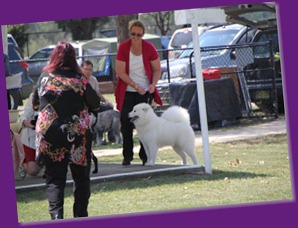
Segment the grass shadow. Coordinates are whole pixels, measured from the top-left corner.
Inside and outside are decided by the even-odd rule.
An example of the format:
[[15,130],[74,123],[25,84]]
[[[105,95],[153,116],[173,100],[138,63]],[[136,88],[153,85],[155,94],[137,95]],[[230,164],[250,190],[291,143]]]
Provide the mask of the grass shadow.
[[[120,177],[109,182],[98,182],[93,184],[93,193],[96,193],[104,191],[116,191],[125,189],[129,190],[138,188],[138,189],[154,187],[166,185],[184,184],[196,181],[221,181],[237,179],[242,179],[264,178],[269,177],[272,175],[254,173],[250,172],[229,171],[219,170],[215,170],[212,175],[204,174],[200,174],[196,171],[188,170],[190,171],[167,172],[151,174],[139,175],[132,177]],[[106,185],[109,185],[110,187],[101,188]]]
[[[91,194],[96,194],[102,192],[110,192],[122,190],[144,189],[148,188],[166,185],[175,185],[184,184],[196,181],[221,181],[237,179],[242,179],[265,178],[271,176],[271,175],[250,172],[236,171],[214,170],[212,175],[204,174],[200,174],[195,170],[188,170],[186,171],[166,172],[150,174],[139,175],[129,176],[123,176],[109,181],[105,180],[97,181],[92,181],[91,186]],[[26,202],[41,201],[46,199],[45,189],[37,188],[36,189],[17,191],[17,201],[21,203]],[[72,188],[72,184],[68,183],[66,187],[65,192],[65,197],[73,197]]]

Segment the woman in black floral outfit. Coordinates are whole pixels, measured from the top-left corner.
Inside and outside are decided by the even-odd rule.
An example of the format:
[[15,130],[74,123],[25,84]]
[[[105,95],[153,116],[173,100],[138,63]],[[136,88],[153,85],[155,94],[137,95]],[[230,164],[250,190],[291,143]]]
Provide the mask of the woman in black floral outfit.
[[99,107],[100,99],[93,99],[97,95],[88,82],[77,63],[75,49],[68,42],[60,41],[52,53],[49,64],[44,68],[35,88],[33,100],[33,108],[40,111],[36,125],[36,152],[38,156],[37,162],[41,162],[45,165],[46,187],[46,191],[49,203],[49,212],[52,219],[63,219],[64,192],[66,183],[66,179],[69,164],[74,182],[74,194],[73,217],[88,217],[87,209],[90,195],[90,155],[87,151],[86,136],[90,130],[89,112]]

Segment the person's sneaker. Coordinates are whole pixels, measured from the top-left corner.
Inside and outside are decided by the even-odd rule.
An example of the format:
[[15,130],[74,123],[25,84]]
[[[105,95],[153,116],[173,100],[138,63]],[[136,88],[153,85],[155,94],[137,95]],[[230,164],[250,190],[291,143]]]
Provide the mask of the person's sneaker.
[[18,180],[24,180],[24,179],[26,176],[26,172],[25,168],[21,165],[19,168],[19,173],[18,171],[19,176]]
[[127,160],[123,160],[122,163],[123,166],[127,166],[131,165],[131,162]]

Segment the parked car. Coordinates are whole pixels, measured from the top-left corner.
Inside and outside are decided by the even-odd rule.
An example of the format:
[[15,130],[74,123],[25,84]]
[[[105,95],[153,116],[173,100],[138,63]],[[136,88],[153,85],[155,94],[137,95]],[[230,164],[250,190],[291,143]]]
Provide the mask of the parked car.
[[12,44],[17,47],[19,47],[18,43],[17,42],[14,37],[10,34],[7,34],[7,42]]
[[[186,28],[177,29],[173,34],[168,44],[168,49],[173,51],[169,51],[168,56],[168,58],[177,58],[177,56],[183,51],[178,49],[180,48],[186,48],[192,40],[192,28],[190,27],[184,27]],[[198,25],[198,35],[200,35],[210,28],[211,26],[204,25],[200,25],[199,27]],[[177,50],[172,50],[175,49]]]
[[8,43],[8,50],[9,64],[10,72],[13,77],[18,77],[16,76],[21,75],[21,87],[19,92],[15,91],[12,93],[15,100],[14,103],[15,104],[14,108],[15,108],[20,105],[22,105],[22,100],[28,98],[30,93],[32,92],[34,83],[32,79],[30,78],[27,64],[22,57],[18,47],[11,43]]
[[[27,64],[28,64],[30,77],[36,82],[41,74],[42,70],[47,64],[52,53],[56,46],[57,45],[48,45],[38,50],[33,54],[26,60]],[[71,43],[74,47],[76,51],[77,56],[83,56],[83,54],[82,45],[86,42],[83,41],[79,42],[75,42]],[[80,65],[82,61],[82,58],[78,58],[78,64]]]
[[[251,42],[256,30],[242,25],[236,24],[227,25],[215,26],[206,31],[201,35],[199,36],[200,48],[215,47],[222,47],[217,49],[215,48],[205,52],[201,51],[201,56],[202,68],[219,67],[227,67],[236,65],[236,61],[235,56],[232,49],[225,49],[226,46],[231,45],[242,44]],[[171,80],[176,79],[188,78],[195,77],[194,63],[194,59],[193,42],[191,42],[183,52],[175,59],[169,59],[169,71]],[[168,80],[168,72],[167,61],[163,60],[161,63],[161,67],[162,71],[161,80]]]
[[[90,48],[84,45],[88,42],[86,41],[79,41],[75,42],[71,42],[72,46],[76,49],[77,61],[79,65],[85,60],[90,60],[94,65],[94,76],[99,77],[110,75],[111,66],[110,62],[111,62],[109,55],[106,58],[102,57],[91,57],[92,55],[101,54],[109,54],[106,52],[104,53],[100,51]],[[29,73],[32,78],[36,83],[43,69],[47,64],[49,60],[50,56],[54,49],[55,49],[56,45],[49,45],[40,49],[33,54],[26,60],[29,67]]]
[[[161,39],[161,46],[163,50],[167,50],[168,48],[169,43],[171,38],[171,36],[162,36],[160,37]],[[168,57],[168,51],[164,51],[162,55],[162,58],[165,59]]]
[[48,62],[50,56],[56,45],[50,45],[40,49],[32,55],[26,60],[27,64],[28,64],[30,77],[36,82],[38,79],[40,75],[43,68],[45,67]]
[[8,102],[8,109],[10,110],[18,108],[16,107],[15,106],[15,100],[16,100],[13,95],[14,94],[18,95],[18,97],[20,97],[20,93],[19,93],[21,86],[21,76],[14,76],[14,78],[10,72],[9,62],[9,58],[7,54],[4,54],[5,75],[6,82],[6,86]]
[[[270,68],[268,59],[270,59],[272,55],[278,57],[274,59],[275,75],[275,84],[277,95],[279,113],[284,111],[283,91],[281,69],[279,55],[279,46],[277,25],[275,3],[263,3],[261,4],[247,4],[224,7],[223,8],[227,16],[228,21],[246,25],[258,30],[252,41],[254,43],[271,41],[272,43],[273,55],[269,48],[261,48],[261,47],[254,49],[254,53],[255,59],[254,63],[247,65],[244,69],[259,69],[264,66]],[[249,71],[245,74],[251,100],[257,104],[262,110],[270,110],[274,104],[268,102],[268,98],[272,98],[272,83],[270,83],[274,72],[270,70],[255,71],[251,73]]]

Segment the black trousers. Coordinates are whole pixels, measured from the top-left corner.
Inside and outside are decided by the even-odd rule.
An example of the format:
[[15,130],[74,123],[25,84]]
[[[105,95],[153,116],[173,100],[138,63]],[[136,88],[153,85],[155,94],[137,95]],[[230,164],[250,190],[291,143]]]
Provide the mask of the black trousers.
[[[64,215],[64,209],[63,211],[64,201],[64,195],[67,177],[68,165],[66,162],[57,162],[45,165],[46,183],[46,192],[49,204],[49,212],[52,218],[58,218],[63,219]],[[88,165],[84,166],[72,164],[69,165],[72,176],[74,182],[73,187],[74,200],[73,209],[73,217],[87,217],[88,213],[87,208],[89,203],[89,199],[91,194],[90,185],[90,165],[91,161],[88,158]]]
[[[126,92],[122,109],[121,116],[121,130],[123,141],[123,151],[122,153],[125,161],[132,161],[133,159],[133,154],[134,156],[133,149],[134,144],[133,141],[133,131],[134,127],[133,123],[130,122],[130,118],[128,117],[128,113],[132,111],[133,107],[137,104],[145,102],[146,103],[148,103],[148,94],[142,95],[136,92]],[[141,142],[140,143],[141,149],[140,147],[139,156],[142,161],[145,162],[147,161],[147,157],[143,146]]]
[[8,103],[8,110],[12,109],[14,107],[11,107],[10,93],[8,89],[7,91],[7,95]]

